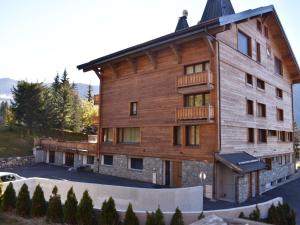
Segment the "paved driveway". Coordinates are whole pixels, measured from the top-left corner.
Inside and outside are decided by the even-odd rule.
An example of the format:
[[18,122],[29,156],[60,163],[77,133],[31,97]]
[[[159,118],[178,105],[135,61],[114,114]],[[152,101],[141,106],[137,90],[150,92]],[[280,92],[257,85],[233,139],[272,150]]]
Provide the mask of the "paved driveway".
[[32,166],[15,168],[11,169],[1,169],[0,171],[3,172],[3,171],[12,172],[24,177],[28,178],[33,177],[38,177],[54,179],[74,181],[81,182],[92,183],[112,185],[121,186],[133,187],[146,188],[160,188],[163,186],[156,185],[149,183],[130,180],[122,178],[118,178],[116,177],[103,175],[96,173],[82,172],[72,171],[68,171],[68,168],[56,166],[45,164],[39,164]]

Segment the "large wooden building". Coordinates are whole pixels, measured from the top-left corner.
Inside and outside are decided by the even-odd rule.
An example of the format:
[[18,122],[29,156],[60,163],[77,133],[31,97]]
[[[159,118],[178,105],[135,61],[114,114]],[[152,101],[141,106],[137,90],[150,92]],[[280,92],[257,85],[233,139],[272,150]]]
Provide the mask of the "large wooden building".
[[248,198],[259,194],[288,179],[294,171],[293,156],[293,116],[292,85],[300,81],[299,67],[274,7],[270,6],[235,13],[230,0],[208,0],[202,19],[197,25],[189,27],[187,20],[187,11],[180,17],[175,32],[139,45],[99,58],[78,66],[84,72],[95,71],[100,80],[99,143],[98,147],[99,171],[101,173],[176,187],[205,185],[205,196],[232,201],[243,202]]

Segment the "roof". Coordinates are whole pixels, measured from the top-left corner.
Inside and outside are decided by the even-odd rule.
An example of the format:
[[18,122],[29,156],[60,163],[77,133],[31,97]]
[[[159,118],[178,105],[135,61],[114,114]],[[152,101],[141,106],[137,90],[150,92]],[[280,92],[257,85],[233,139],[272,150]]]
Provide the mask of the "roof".
[[239,173],[245,174],[254,171],[262,170],[267,168],[266,164],[262,162],[257,158],[245,152],[238,152],[240,153],[222,154],[216,154],[216,159],[221,162],[225,165]]
[[84,72],[92,70],[94,66],[95,67],[100,66],[111,61],[127,57],[132,54],[136,54],[143,51],[166,44],[201,33],[205,35],[208,30],[222,26],[225,26],[230,24],[239,22],[269,13],[274,13],[276,19],[282,32],[284,40],[287,44],[290,53],[294,63],[297,68],[298,73],[300,76],[300,69],[285,32],[280,21],[275,9],[273,5],[269,5],[271,6],[262,7],[254,9],[248,10],[242,12],[229,15],[225,15],[208,21],[202,22],[194,26],[175,32],[169,34],[152,40],[120,51],[98,58],[87,63],[82,64],[77,66],[78,69],[83,69]]
[[204,22],[212,19],[221,17],[226,15],[235,14],[235,12],[230,0],[208,0],[201,19],[201,22]]

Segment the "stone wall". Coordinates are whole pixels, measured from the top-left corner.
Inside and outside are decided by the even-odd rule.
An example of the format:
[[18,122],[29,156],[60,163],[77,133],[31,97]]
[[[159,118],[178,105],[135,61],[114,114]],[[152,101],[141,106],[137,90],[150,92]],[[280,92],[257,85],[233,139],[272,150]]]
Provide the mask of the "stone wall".
[[[272,165],[272,170],[266,170],[261,172],[260,175],[260,192],[262,193],[273,188],[271,187],[275,185],[276,185],[279,179],[283,179],[282,180],[283,183],[285,181],[287,176],[292,175],[295,171],[295,164],[293,163],[289,163],[282,165],[281,165],[277,162],[273,162]],[[272,185],[271,184],[272,181]]]
[[9,168],[21,166],[26,166],[31,165],[35,163],[35,157],[33,156],[26,156],[24,157],[16,157],[0,158],[0,168]]
[[143,160],[143,170],[135,170],[128,168],[128,157],[124,155],[114,155],[113,158],[113,166],[104,165],[100,165],[99,168],[99,173],[109,175],[120,177],[147,182],[152,182],[153,180],[153,174],[155,171],[157,179],[156,182],[158,184],[163,184],[163,164],[162,160],[158,158],[154,158],[146,157]]
[[248,198],[249,192],[248,181],[249,177],[248,179],[249,174],[247,174],[243,176],[237,178],[238,180],[238,203],[241,203],[247,200]]

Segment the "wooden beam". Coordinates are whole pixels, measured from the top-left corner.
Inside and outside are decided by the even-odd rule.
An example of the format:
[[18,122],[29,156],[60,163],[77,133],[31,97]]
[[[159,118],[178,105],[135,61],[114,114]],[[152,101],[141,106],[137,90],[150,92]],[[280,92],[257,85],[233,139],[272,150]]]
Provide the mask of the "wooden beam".
[[215,50],[212,43],[211,42],[208,36],[207,36],[203,38],[208,48],[213,56],[215,55]]
[[127,57],[126,59],[128,63],[132,69],[133,73],[136,74],[137,72],[137,65],[136,60],[131,58],[132,57]]
[[100,80],[101,77],[101,68],[99,67],[95,68],[92,70],[94,71]]
[[117,73],[115,65],[111,63],[108,64],[108,65],[112,71],[115,78],[119,77],[118,76],[118,73]]
[[145,53],[147,54],[145,55],[147,55],[149,60],[153,67],[153,69],[156,69],[157,67],[156,57],[154,53],[149,51]]
[[169,46],[175,57],[178,64],[181,64],[181,58],[180,51],[178,45],[174,44],[172,44]]

